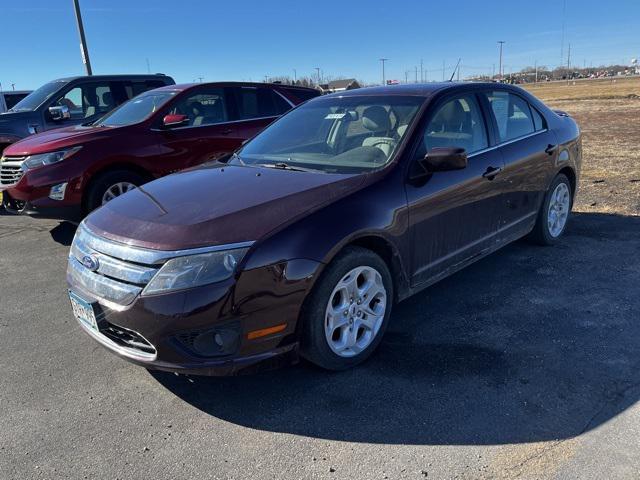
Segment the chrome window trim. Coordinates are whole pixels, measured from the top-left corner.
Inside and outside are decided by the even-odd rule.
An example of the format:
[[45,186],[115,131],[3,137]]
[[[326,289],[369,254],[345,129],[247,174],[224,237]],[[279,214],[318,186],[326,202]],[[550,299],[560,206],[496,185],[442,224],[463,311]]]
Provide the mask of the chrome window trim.
[[548,128],[546,128],[541,130],[533,132],[529,134],[512,139],[505,142],[499,143],[493,146],[474,152],[468,155],[468,158],[488,152],[519,141],[529,138],[548,131]]
[[179,127],[170,129],[166,129],[152,128],[150,130],[155,132],[178,131],[189,129],[196,129],[205,127],[222,126],[232,124],[237,124],[237,123],[253,121],[271,119],[277,119],[282,115],[276,115],[274,116],[259,117],[244,119],[234,120],[211,124],[195,126],[191,126]]
[[99,236],[88,228],[83,221],[79,226],[75,241],[81,241],[91,249],[104,254],[115,257],[121,260],[142,264],[151,265],[160,265],[173,258],[192,255],[251,247],[256,242],[250,241],[212,246],[178,250],[157,250],[140,247],[118,242]]
[[286,101],[292,108],[296,106],[295,104],[286,97],[280,92],[279,91],[274,89],[273,91]]

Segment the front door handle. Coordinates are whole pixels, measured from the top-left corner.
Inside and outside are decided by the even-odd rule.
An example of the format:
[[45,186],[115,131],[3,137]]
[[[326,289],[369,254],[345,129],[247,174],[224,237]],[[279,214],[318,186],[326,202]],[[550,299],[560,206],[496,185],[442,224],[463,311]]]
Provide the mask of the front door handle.
[[491,166],[487,168],[487,169],[482,175],[483,177],[488,179],[491,180],[502,171],[502,167],[493,167]]
[[227,135],[233,132],[233,130],[229,128],[225,129],[220,132],[222,135]]
[[554,145],[550,144],[545,148],[545,152],[549,155],[551,155],[558,149],[558,145]]

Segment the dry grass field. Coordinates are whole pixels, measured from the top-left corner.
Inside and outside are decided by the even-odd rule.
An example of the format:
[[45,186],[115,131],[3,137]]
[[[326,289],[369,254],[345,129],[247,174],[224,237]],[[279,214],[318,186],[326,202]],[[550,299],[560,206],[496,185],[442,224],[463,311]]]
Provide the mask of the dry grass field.
[[583,167],[579,193],[574,207],[574,211],[613,213],[628,215],[640,215],[640,77],[613,80],[579,81],[568,85],[564,82],[544,83],[526,88],[547,103],[550,107],[566,111],[576,119],[583,131]]

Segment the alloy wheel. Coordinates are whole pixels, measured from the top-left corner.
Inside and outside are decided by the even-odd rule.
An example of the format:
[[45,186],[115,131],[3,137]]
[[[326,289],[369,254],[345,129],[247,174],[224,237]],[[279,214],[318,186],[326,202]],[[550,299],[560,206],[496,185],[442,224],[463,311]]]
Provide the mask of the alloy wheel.
[[569,213],[571,200],[570,197],[570,190],[566,183],[559,183],[552,193],[549,203],[547,218],[547,223],[549,234],[556,239],[563,231],[567,221]]
[[330,295],[325,314],[325,336],[331,350],[336,354],[342,357],[353,357],[367,348],[373,341],[379,331],[384,319],[387,303],[387,294],[381,275],[375,268],[368,266],[359,266],[348,272],[337,284]]
[[103,205],[117,197],[121,195],[137,188],[133,183],[127,182],[118,182],[107,189],[102,198],[101,204]]

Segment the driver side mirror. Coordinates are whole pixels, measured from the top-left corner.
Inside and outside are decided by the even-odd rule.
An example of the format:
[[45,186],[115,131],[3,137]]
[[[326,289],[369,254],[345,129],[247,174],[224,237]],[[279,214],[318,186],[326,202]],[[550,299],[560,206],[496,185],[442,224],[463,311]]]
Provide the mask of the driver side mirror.
[[464,148],[452,147],[437,147],[428,151],[424,158],[420,160],[421,166],[429,173],[463,169],[467,167],[468,161],[466,150]]
[[179,114],[169,114],[163,117],[163,128],[174,128],[186,125],[189,121],[187,115]]
[[52,106],[48,108],[49,115],[53,121],[59,121],[66,120],[71,118],[71,114],[69,108],[65,104],[61,106]]

